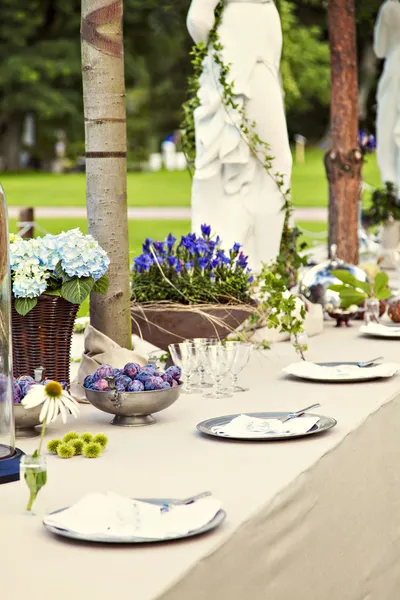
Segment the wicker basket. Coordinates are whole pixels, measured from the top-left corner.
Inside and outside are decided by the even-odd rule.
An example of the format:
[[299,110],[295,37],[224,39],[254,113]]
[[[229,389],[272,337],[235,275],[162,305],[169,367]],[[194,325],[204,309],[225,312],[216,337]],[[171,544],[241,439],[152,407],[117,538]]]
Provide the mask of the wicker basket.
[[46,378],[69,383],[70,369],[70,356],[73,328],[79,305],[68,302],[61,297],[41,295],[36,306],[25,316],[18,315],[13,305],[12,312],[13,372],[15,377],[26,375],[34,376],[34,369],[44,366]]

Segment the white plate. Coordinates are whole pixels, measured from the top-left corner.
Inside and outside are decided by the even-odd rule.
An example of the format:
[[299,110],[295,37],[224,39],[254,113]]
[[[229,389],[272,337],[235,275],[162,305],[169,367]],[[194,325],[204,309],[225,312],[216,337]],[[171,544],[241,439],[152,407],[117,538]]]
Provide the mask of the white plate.
[[400,339],[400,326],[395,326],[376,324],[378,325],[373,324],[371,325],[365,325],[361,326],[359,330],[360,334],[365,336],[377,338],[392,339]]
[[300,379],[328,383],[356,383],[391,377],[400,369],[400,364],[391,363],[389,371],[385,370],[390,364],[384,364],[374,365],[367,368],[362,368],[352,367],[344,364],[342,369],[340,366],[334,367],[322,367],[314,363],[309,363],[310,370],[305,370],[305,363],[301,362],[296,362],[282,369],[283,373]]

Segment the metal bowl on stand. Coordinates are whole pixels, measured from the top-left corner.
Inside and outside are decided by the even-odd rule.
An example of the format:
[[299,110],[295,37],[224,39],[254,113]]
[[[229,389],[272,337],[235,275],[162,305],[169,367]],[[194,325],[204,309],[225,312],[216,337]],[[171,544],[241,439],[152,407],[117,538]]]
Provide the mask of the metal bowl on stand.
[[134,427],[154,424],[156,421],[152,414],[164,410],[169,407],[177,400],[180,395],[183,384],[181,382],[178,386],[166,389],[138,392],[118,392],[115,388],[107,391],[97,391],[84,388],[87,399],[96,408],[104,412],[115,415],[111,423],[118,426]]
[[312,303],[316,304],[320,304],[324,307],[328,304],[338,308],[341,304],[338,292],[327,289],[332,285],[341,283],[332,273],[332,271],[339,270],[345,270],[351,273],[357,279],[361,281],[368,281],[367,274],[358,266],[346,263],[337,257],[336,250],[336,245],[331,246],[331,259],[313,267],[304,274],[300,282],[299,289],[300,294]]

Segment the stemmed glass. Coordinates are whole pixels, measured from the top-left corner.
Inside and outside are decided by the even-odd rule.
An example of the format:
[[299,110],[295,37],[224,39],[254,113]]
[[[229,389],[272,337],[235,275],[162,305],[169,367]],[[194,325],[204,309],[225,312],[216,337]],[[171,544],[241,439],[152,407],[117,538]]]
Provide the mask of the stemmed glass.
[[205,362],[205,364],[208,368],[211,376],[214,382],[214,390],[208,394],[203,395],[209,398],[217,398],[228,397],[232,395],[230,392],[222,389],[222,382],[232,367],[236,352],[236,347],[232,346],[227,346],[220,344],[206,344],[201,347]]
[[232,366],[230,370],[232,379],[232,391],[236,393],[237,392],[243,392],[248,391],[248,388],[244,388],[238,385],[238,376],[247,365],[250,359],[251,354],[253,349],[253,344],[237,341],[227,341],[225,343],[227,347],[232,347],[236,348],[236,352],[233,361]]
[[191,378],[198,368],[200,360],[200,354],[196,345],[192,343],[183,342],[176,344],[172,344],[168,346],[174,364],[180,367],[185,378],[185,385],[184,392],[187,394],[191,394],[195,392],[191,382]]
[[206,380],[206,363],[204,359],[204,354],[202,351],[203,347],[208,344],[220,344],[220,340],[213,338],[193,338],[190,342],[194,343],[198,350],[200,357],[198,371],[200,380],[199,385],[200,390],[203,390],[207,388],[211,388],[212,384],[208,383]]

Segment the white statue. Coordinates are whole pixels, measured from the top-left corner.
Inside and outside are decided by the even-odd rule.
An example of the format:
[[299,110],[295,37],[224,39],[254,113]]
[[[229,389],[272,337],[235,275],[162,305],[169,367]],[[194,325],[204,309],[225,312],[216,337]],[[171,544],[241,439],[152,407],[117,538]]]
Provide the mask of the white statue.
[[[240,118],[238,111],[227,111],[222,101],[222,91],[219,82],[219,70],[210,51],[205,61],[200,83],[199,97],[202,104],[195,110],[196,148],[196,167],[192,192],[192,222],[194,231],[199,231],[201,223],[209,223],[222,239],[225,249],[237,242],[242,244],[253,269],[259,270],[261,262],[268,262],[278,256],[285,214],[282,210],[283,198],[276,183],[264,168],[262,156],[255,157],[236,124]],[[229,79],[234,85],[235,102],[240,106],[244,106],[250,121],[255,121],[258,136],[270,145],[270,154],[274,157],[272,172],[284,175],[285,189],[290,187],[292,160],[288,139],[280,74],[280,63],[282,44],[282,34],[279,14],[272,0],[226,0],[218,34],[223,47],[223,62],[230,65]],[[207,41],[214,24],[214,12],[219,0],[192,0],[188,16],[188,29],[195,43]]]
[[386,0],[382,5],[379,12],[375,28],[374,50],[378,58],[385,59],[385,64],[383,73],[379,83],[377,96],[378,104],[377,127],[377,157],[383,183],[392,182],[400,191],[400,0]]

